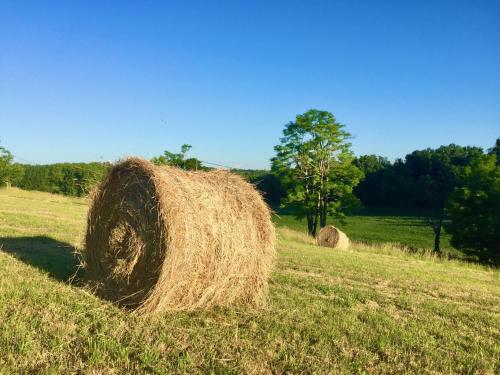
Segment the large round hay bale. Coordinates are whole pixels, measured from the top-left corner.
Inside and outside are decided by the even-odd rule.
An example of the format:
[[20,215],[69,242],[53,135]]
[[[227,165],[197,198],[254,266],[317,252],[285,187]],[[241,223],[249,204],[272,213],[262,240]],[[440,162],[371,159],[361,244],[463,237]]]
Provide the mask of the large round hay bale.
[[318,245],[343,250],[348,249],[350,243],[349,239],[345,233],[331,225],[322,228],[319,233],[317,239]]
[[89,210],[84,259],[89,282],[98,295],[144,313],[156,313],[171,310],[187,310],[215,305],[241,304],[258,307],[264,303],[268,281],[275,255],[275,230],[270,217],[270,211],[257,190],[240,177],[226,171],[190,172],[170,167],[158,167],[147,161],[136,158],[129,158],[115,165],[105,179],[93,193]]

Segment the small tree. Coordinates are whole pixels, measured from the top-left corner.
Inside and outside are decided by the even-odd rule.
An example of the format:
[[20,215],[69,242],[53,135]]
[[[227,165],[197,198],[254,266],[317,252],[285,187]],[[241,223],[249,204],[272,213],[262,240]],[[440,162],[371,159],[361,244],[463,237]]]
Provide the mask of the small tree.
[[203,169],[201,163],[198,159],[194,158],[186,158],[186,154],[193,146],[184,143],[181,147],[181,153],[173,153],[168,151],[164,151],[163,156],[155,157],[151,160],[154,164],[159,165],[166,165],[175,166],[187,170],[196,170]]
[[280,144],[275,147],[276,155],[272,160],[272,169],[281,179],[286,191],[286,196],[282,201],[282,206],[288,208],[299,218],[306,217],[309,234],[315,236],[317,231],[318,223],[322,227],[326,225],[328,215],[332,215],[342,218],[344,210],[353,202],[357,202],[352,193],[352,189],[360,180],[362,173],[352,162],[354,158],[347,141],[350,137],[349,133],[343,130],[344,126],[336,121],[335,117],[330,112],[313,109],[297,116],[295,121],[288,123],[285,127]]

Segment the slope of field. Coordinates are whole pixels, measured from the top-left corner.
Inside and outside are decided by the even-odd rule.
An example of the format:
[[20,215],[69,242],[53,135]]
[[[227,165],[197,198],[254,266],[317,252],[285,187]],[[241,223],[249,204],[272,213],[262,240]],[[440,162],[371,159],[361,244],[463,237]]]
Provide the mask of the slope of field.
[[333,251],[315,246],[304,235],[286,228],[279,229],[277,266],[271,281],[268,308],[258,311],[237,308],[169,314],[160,318],[143,318],[119,309],[87,292],[77,277],[70,286],[67,281],[75,272],[77,263],[71,252],[75,246],[80,246],[85,224],[86,200],[12,189],[0,190],[0,284],[0,374],[65,373],[159,373],[183,372],[244,373],[499,373],[500,303],[499,272],[477,265],[406,254],[389,246],[357,245],[349,251]]

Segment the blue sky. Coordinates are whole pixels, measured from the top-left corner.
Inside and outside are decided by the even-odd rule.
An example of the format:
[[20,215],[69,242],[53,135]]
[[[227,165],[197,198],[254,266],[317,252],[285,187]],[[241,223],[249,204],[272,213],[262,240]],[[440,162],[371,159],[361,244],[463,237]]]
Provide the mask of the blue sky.
[[298,114],[312,108],[330,110],[353,135],[353,149],[356,154],[376,153],[394,159],[416,149],[454,143],[490,147],[500,134],[500,1],[255,1],[198,2],[134,1],[3,1],[0,5],[0,141],[16,155],[35,162],[113,160],[126,155],[154,156],[166,149],[175,151],[185,142],[193,146],[192,155],[204,160],[238,167],[257,168],[267,167],[284,125]]

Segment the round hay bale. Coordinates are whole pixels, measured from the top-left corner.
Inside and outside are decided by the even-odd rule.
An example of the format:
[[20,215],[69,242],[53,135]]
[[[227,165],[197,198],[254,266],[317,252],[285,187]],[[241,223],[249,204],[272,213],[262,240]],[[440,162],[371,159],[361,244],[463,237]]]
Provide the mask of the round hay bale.
[[343,250],[348,249],[350,243],[349,239],[345,233],[331,225],[322,228],[319,233],[317,239],[318,245],[326,247],[329,247]]
[[242,304],[257,307],[265,302],[268,279],[275,256],[275,230],[270,218],[270,211],[257,190],[242,178],[226,171],[190,172],[170,167],[158,167],[148,161],[136,158],[129,158],[115,165],[105,179],[92,194],[87,223],[86,247],[83,253],[88,281],[98,295],[144,313],[156,313],[171,310],[188,310],[216,305]]

